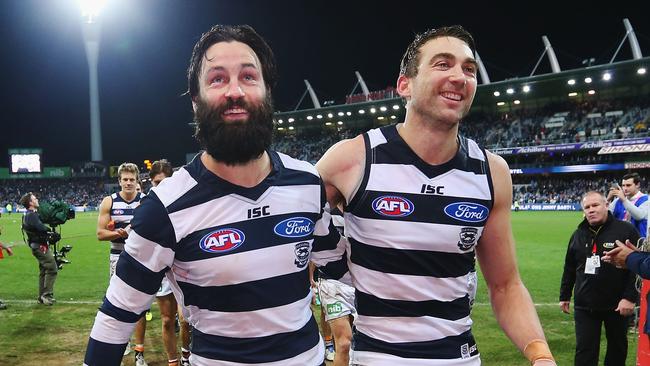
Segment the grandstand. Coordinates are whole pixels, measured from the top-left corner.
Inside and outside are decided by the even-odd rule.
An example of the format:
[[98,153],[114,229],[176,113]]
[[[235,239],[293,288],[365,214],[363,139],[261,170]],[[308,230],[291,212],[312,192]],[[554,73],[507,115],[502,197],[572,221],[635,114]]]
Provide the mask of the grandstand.
[[[489,150],[504,157],[510,166],[513,177],[515,199],[526,209],[537,203],[546,203],[545,209],[579,209],[580,196],[586,188],[603,190],[630,170],[647,171],[650,167],[650,83],[645,70],[650,64],[650,57],[637,59],[479,85],[471,112],[461,123],[460,130],[462,134],[476,140]],[[337,140],[354,136],[362,131],[404,120],[404,104],[391,87],[381,91],[346,96],[346,104],[278,113],[275,117],[277,133],[275,146],[280,150],[314,162]]]

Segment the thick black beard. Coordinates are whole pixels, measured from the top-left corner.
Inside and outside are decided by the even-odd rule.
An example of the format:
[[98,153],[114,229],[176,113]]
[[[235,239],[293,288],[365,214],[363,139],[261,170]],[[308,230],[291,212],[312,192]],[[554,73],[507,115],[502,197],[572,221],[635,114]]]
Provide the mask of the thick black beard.
[[[256,107],[242,100],[235,100],[229,99],[226,104],[215,107],[211,107],[201,99],[197,100],[194,120],[196,124],[195,137],[201,145],[212,158],[227,165],[241,165],[259,157],[270,147],[272,138],[273,128],[272,114],[273,108],[270,94],[266,99]],[[243,108],[250,114],[247,121],[226,122],[221,117],[224,111],[233,107]]]

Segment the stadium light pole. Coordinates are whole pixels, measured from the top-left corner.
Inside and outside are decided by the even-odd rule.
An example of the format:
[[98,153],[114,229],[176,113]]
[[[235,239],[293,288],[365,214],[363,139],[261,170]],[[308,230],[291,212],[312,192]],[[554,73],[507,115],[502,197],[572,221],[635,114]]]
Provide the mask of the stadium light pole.
[[101,27],[99,21],[99,14],[107,0],[80,0],[79,3],[81,8],[82,20],[82,30],[85,44],[85,48],[88,65],[89,75],[90,120],[91,148],[91,161],[99,161],[103,160],[101,131],[98,80],[98,64],[99,50]]

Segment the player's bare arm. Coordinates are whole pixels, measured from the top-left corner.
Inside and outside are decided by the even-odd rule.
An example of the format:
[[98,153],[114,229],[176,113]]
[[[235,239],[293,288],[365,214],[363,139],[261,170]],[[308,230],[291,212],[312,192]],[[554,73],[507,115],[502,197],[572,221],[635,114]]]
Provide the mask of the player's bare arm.
[[114,230],[110,230],[107,228],[110,221],[110,211],[112,200],[110,196],[106,196],[102,201],[100,205],[99,212],[97,228],[97,239],[101,241],[109,241],[116,240],[120,238],[124,238],[128,236],[128,233],[123,229]]
[[348,139],[340,141],[331,147],[315,165],[324,182],[327,194],[328,201],[331,207],[337,207],[346,204],[349,199],[357,188],[363,175],[365,163],[365,152],[363,136],[360,135],[352,139]]
[[[510,219],[510,207],[512,199],[512,183],[508,166],[503,158],[488,152],[488,160],[490,167],[494,190],[494,205],[487,222],[477,249],[477,256],[488,287],[491,304],[498,322],[506,334],[511,340],[522,352],[529,353],[531,348],[525,349],[530,345],[546,347],[544,334],[531,298],[521,279],[517,268],[513,238]],[[534,340],[539,341],[531,345]]]

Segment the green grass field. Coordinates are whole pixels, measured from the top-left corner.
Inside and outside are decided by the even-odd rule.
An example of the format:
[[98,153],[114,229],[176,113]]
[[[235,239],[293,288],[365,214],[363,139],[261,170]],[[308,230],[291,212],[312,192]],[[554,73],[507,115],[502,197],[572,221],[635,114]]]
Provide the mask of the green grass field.
[[[78,214],[76,219],[63,225],[63,244],[72,244],[74,248],[68,257],[72,262],[59,273],[55,291],[58,302],[53,308],[36,304],[38,273],[37,262],[23,243],[20,231],[20,215],[2,215],[0,223],[3,233],[0,239],[3,243],[14,243],[15,255],[0,260],[0,296],[10,308],[0,312],[0,365],[78,365],[82,363],[87,340],[95,315],[108,283],[108,244],[99,242],[95,238],[96,213]],[[513,225],[520,272],[534,300],[548,340],[559,365],[572,365],[575,340],[573,318],[562,313],[557,305],[559,286],[567,240],[582,216],[577,212],[513,212]],[[473,315],[474,329],[484,365],[524,365],[528,364],[505,336],[497,325],[490,308],[485,285],[481,282]],[[166,366],[166,356],[162,347],[159,316],[155,304],[152,309],[155,318],[148,323],[146,345],[147,360],[151,366]],[[635,365],[636,335],[629,334],[630,344],[627,365]],[[124,365],[133,365],[132,357],[125,357]]]

